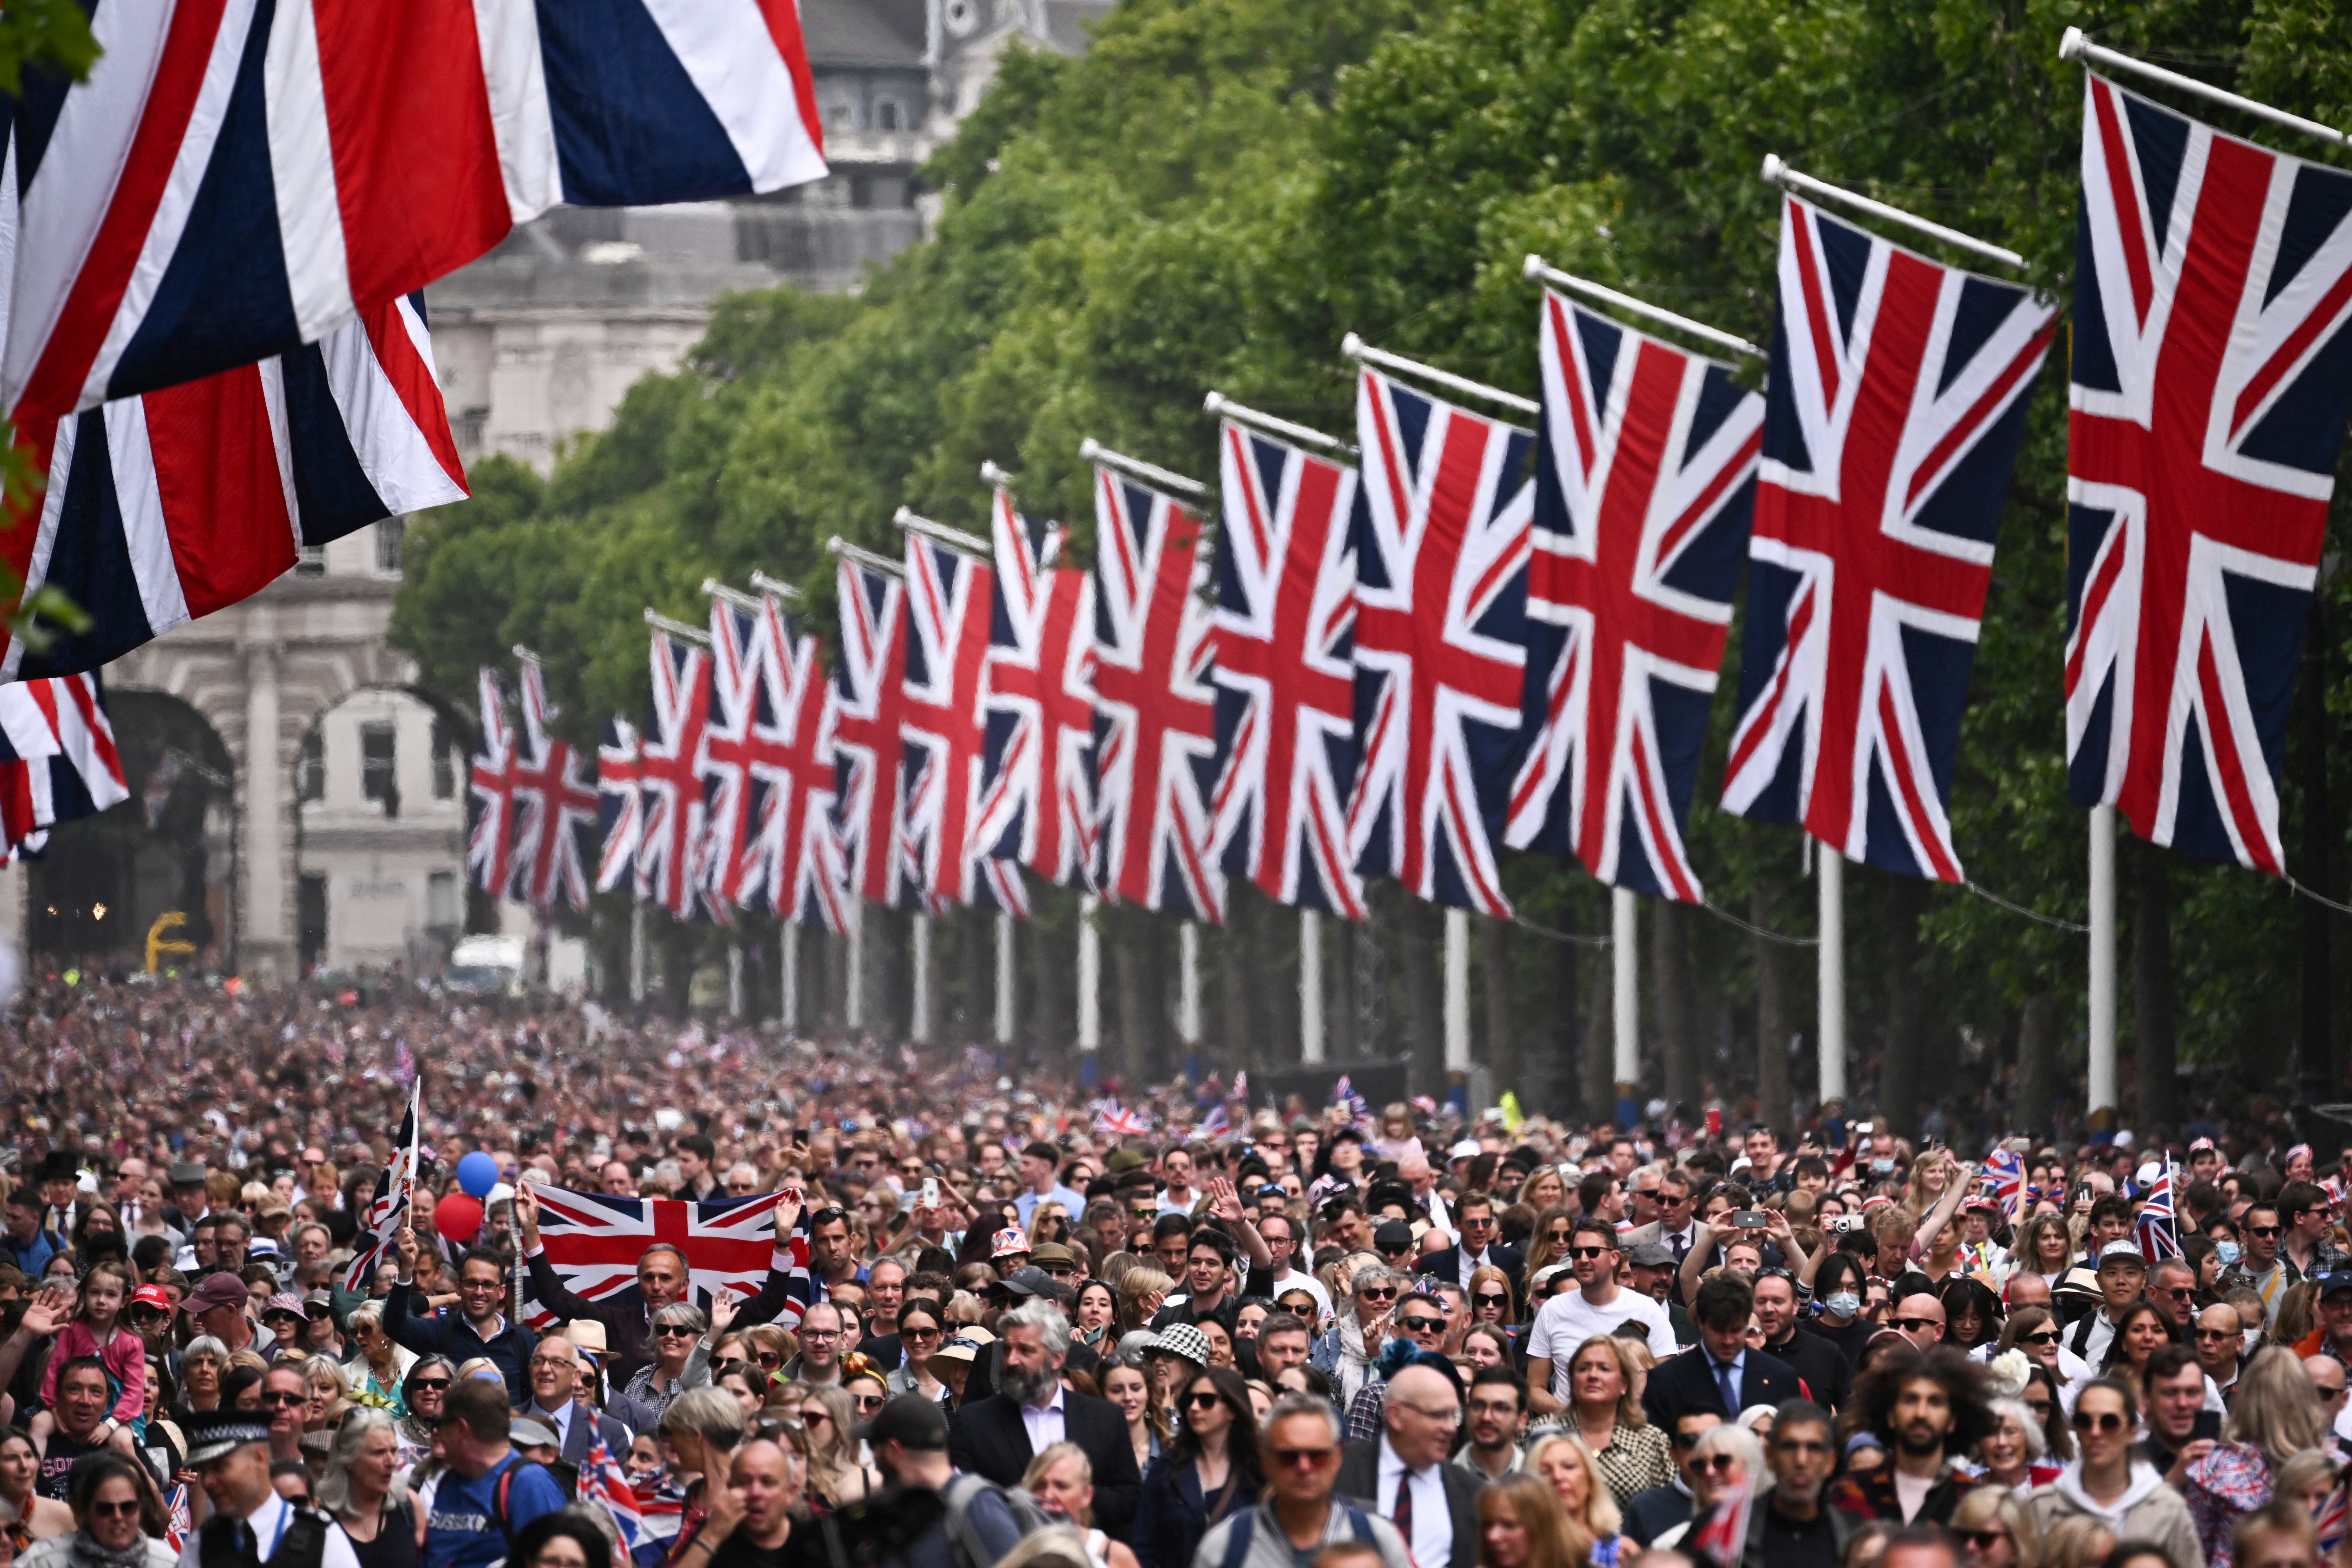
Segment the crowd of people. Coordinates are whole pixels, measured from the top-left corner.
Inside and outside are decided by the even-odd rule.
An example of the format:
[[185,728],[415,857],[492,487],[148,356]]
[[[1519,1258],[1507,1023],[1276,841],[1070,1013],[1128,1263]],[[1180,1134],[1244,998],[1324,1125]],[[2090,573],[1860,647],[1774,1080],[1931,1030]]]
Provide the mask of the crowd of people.
[[[1721,1128],[1697,1117],[1595,1125],[1412,1104],[1255,1105],[1223,1084],[1157,1086],[1116,1109],[1072,1085],[1008,1078],[982,1052],[929,1063],[898,1047],[628,1019],[551,1001],[527,1011],[275,989],[48,980],[18,1002],[0,1037],[0,1568],[2308,1568],[2345,1555],[2352,1275],[2344,1226],[2352,1148],[2325,1165],[2268,1128],[1996,1144],[1992,1169],[1874,1120]],[[778,1244],[759,1289],[699,1289],[691,1226],[646,1227],[631,1281],[583,1294],[543,1242],[543,1191],[752,1201],[771,1209]],[[380,1265],[362,1268],[369,1203],[419,1072],[425,1167]],[[501,1176],[478,1233],[437,1234],[437,1202],[475,1152]]]

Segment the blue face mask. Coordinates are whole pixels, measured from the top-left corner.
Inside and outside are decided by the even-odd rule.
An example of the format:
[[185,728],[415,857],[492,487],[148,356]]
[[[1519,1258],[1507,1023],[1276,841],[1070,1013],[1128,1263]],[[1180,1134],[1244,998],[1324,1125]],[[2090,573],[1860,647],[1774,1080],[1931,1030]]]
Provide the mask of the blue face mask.
[[2226,1268],[2235,1265],[2242,1256],[2240,1245],[2234,1241],[2221,1240],[2215,1244],[2215,1253],[2222,1267]]
[[1827,1314],[1834,1318],[1850,1320],[1858,1316],[1862,1307],[1861,1297],[1852,1290],[1832,1291],[1825,1297],[1823,1303]]
[[1870,1163],[1874,1173],[1883,1174],[1889,1173],[1894,1170],[1895,1163],[1892,1157],[1874,1157]]

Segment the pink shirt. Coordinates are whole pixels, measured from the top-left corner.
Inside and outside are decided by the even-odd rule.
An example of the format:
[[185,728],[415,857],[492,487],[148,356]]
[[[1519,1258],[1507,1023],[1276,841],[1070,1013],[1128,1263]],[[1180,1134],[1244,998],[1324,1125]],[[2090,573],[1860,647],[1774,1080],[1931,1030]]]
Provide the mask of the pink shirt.
[[44,1373],[39,1403],[45,1407],[55,1409],[58,1373],[66,1363],[79,1356],[100,1355],[123,1391],[110,1413],[118,1424],[126,1425],[143,1415],[145,1361],[143,1342],[131,1331],[117,1327],[110,1342],[102,1350],[89,1326],[76,1319],[61,1328]]

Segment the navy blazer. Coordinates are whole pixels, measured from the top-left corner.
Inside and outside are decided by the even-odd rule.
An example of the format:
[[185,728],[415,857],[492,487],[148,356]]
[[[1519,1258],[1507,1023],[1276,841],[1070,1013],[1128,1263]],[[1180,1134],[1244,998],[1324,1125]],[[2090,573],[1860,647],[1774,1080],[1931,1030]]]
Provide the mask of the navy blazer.
[[[1712,1362],[1702,1342],[1664,1360],[1650,1373],[1641,1402],[1651,1422],[1671,1434],[1681,1414],[1695,1411],[1715,1411],[1730,1421],[1739,1411],[1725,1411]],[[1789,1363],[1769,1354],[1749,1348],[1741,1365],[1740,1409],[1760,1405],[1775,1405],[1800,1395],[1799,1376]]]
[[1223,1512],[1213,1520],[1208,1516],[1209,1499],[1202,1493],[1195,1463],[1165,1454],[1155,1458],[1145,1475],[1131,1543],[1141,1568],[1190,1568],[1196,1548],[1210,1529],[1231,1514],[1247,1511],[1255,1502],[1258,1490],[1244,1475],[1234,1478]]

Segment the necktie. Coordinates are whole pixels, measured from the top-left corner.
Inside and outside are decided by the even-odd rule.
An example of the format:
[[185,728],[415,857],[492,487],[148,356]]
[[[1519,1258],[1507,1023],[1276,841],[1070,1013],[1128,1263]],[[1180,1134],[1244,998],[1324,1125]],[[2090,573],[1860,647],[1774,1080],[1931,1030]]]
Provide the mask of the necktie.
[[1410,1553],[1413,1534],[1410,1469],[1400,1473],[1392,1521]]
[[1673,1233],[1669,1237],[1677,1268],[1685,1258],[1688,1244],[1686,1237],[1682,1233]]
[[1717,1373],[1726,1419],[1737,1417],[1740,1408],[1738,1392],[1732,1363],[1717,1362]]
[[236,1525],[238,1552],[241,1561],[251,1563],[259,1561],[257,1537],[249,1523],[240,1521]]

